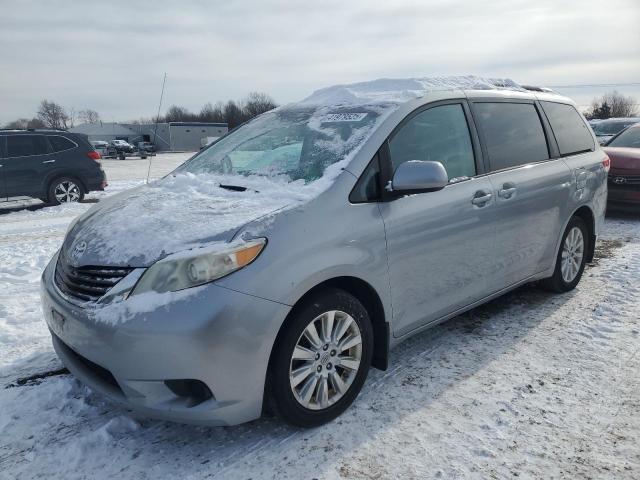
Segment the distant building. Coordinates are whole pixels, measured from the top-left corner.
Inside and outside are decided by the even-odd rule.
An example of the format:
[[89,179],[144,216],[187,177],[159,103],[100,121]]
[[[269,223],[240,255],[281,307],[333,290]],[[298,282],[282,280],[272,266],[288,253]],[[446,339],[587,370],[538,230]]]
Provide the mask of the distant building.
[[151,124],[107,123],[102,122],[94,124],[82,124],[68,130],[72,133],[86,134],[90,141],[108,141],[118,139],[124,140],[134,145],[141,141],[154,143],[157,151],[196,151],[206,144],[210,143],[211,139],[221,137],[228,132],[227,123],[188,122],[175,122]]

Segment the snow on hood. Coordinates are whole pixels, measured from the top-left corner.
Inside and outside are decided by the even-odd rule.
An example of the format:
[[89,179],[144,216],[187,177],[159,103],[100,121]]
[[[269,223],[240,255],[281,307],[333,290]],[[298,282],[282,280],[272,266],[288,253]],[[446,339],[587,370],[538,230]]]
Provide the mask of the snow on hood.
[[[247,223],[286,207],[294,207],[310,200],[328,187],[340,172],[339,166],[333,165],[321,179],[306,185],[303,181],[289,182],[279,177],[178,174],[113,196],[100,202],[83,215],[72,228],[63,245],[63,254],[76,265],[89,265],[145,267],[172,253],[200,246],[210,241],[229,241],[240,228]],[[248,189],[242,192],[222,189],[219,184],[240,185]],[[73,259],[72,250],[81,242],[85,251]]]
[[316,91],[301,103],[330,105],[349,104],[363,104],[381,102],[392,102],[403,103],[423,96],[431,91],[472,89],[479,90],[487,90],[504,89],[522,91],[527,91],[511,79],[488,78],[471,75],[464,76],[446,76],[400,79],[380,79],[371,81],[327,87]]

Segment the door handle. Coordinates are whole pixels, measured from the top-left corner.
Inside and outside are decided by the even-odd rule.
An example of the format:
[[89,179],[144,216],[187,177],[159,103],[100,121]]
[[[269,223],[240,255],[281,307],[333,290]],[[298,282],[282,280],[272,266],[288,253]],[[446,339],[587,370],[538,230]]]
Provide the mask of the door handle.
[[506,182],[508,183],[504,183],[502,187],[498,192],[499,197],[503,198],[504,199],[508,199],[512,197],[516,192],[517,189],[515,184],[511,182]]
[[480,190],[482,191],[477,191],[471,201],[472,204],[476,206],[481,207],[485,206],[491,200],[492,196],[493,195],[489,192],[484,191]]
[[49,160],[41,162],[44,164],[49,163],[53,163],[57,160],[54,159],[53,160]]

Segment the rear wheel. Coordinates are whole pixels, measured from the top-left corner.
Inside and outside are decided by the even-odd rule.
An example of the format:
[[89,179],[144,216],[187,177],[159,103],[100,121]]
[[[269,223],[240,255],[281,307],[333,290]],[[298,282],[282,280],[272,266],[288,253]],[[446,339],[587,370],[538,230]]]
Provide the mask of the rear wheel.
[[304,427],[314,427],[330,421],[340,415],[356,398],[368,374],[373,348],[373,334],[368,312],[355,297],[342,290],[330,289],[315,295],[300,307],[275,347],[269,382],[271,401],[277,414],[289,423]]
[[565,230],[560,246],[556,261],[556,265],[553,276],[544,280],[544,286],[549,289],[556,292],[565,292],[573,289],[579,282],[583,273],[586,263],[586,253],[589,247],[589,240],[588,229],[583,219],[579,217],[572,217]]
[[62,177],[55,180],[50,184],[48,192],[48,203],[55,205],[62,203],[75,202],[79,202],[83,200],[84,196],[84,192],[82,186],[77,180],[70,177]]

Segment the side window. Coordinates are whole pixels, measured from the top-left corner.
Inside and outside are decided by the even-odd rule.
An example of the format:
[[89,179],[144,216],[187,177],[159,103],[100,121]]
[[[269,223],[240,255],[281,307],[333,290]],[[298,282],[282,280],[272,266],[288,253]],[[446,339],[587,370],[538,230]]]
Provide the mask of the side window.
[[545,135],[537,110],[533,104],[495,102],[497,103],[475,103],[474,108],[479,126],[484,138],[492,171],[498,170],[549,159],[549,153]]
[[48,146],[45,137],[42,135],[10,135],[6,137],[7,157],[18,157],[47,154],[48,152]]
[[448,174],[450,180],[459,177],[470,177],[476,175],[476,170],[472,144],[468,125],[462,105],[458,104],[453,104],[434,107],[419,113],[409,120],[393,137],[389,143],[390,153],[393,171],[402,163],[412,160],[437,161],[443,164]]
[[71,149],[76,147],[76,144],[71,141],[63,136],[53,135],[55,136],[49,136],[48,139],[52,147],[54,152],[58,152]]
[[375,201],[380,199],[381,195],[379,184],[379,177],[380,171],[379,158],[378,154],[376,154],[361,176],[350,194],[349,199],[352,203],[358,203]]
[[543,101],[541,104],[548,119],[554,133],[558,146],[561,155],[570,155],[579,152],[590,151],[594,149],[594,142],[591,134],[585,122],[577,111],[572,105]]

